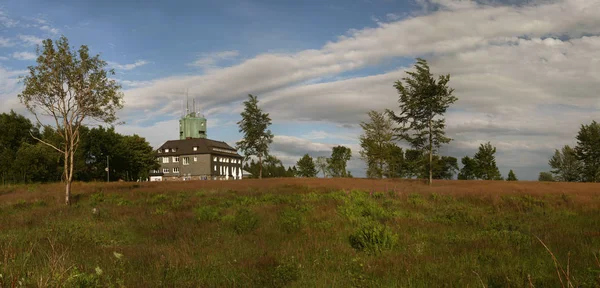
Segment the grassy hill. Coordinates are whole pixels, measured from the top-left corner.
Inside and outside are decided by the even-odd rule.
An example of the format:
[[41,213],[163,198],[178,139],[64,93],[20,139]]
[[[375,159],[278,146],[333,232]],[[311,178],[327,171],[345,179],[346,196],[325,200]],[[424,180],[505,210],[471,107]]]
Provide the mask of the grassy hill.
[[244,287],[532,287],[567,287],[567,280],[582,287],[600,287],[600,184],[561,183],[462,181],[440,181],[429,187],[417,181],[350,179],[270,179],[233,181],[203,181],[168,183],[74,183],[75,203],[70,207],[63,206],[63,187],[59,184],[11,186],[0,187],[0,287]]

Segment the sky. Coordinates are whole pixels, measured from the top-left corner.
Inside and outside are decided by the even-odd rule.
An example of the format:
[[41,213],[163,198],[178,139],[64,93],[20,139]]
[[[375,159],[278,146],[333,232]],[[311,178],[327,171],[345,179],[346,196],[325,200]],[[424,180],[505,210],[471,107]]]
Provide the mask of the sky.
[[449,85],[458,99],[445,114],[448,136],[454,140],[440,149],[440,154],[460,158],[475,154],[480,144],[490,141],[497,149],[496,161],[504,178],[511,168],[520,180],[536,180],[540,172],[550,170],[548,159],[564,145],[576,145],[575,137],[581,125],[600,119],[600,0],[416,0],[244,1],[240,0],[156,1],[136,1],[2,0],[0,4],[0,112],[14,111],[31,117],[16,97],[23,88],[18,77],[26,74],[28,66],[35,65],[36,47],[44,39],[66,36],[73,47],[87,45],[93,54],[99,54],[115,72],[114,78],[122,84],[125,106],[118,115],[125,124],[114,127],[119,133],[140,135],[156,148],[166,141],[178,138],[178,123],[185,95],[196,100],[198,108],[208,120],[208,137],[233,145],[243,137],[236,124],[249,93],[258,96],[260,108],[271,115],[274,141],[269,149],[287,166],[294,164],[303,155],[330,156],[332,146],[343,145],[352,149],[353,157],[347,166],[355,177],[365,177],[365,165],[359,155],[360,122],[368,120],[367,111],[398,110],[398,94],[393,85],[411,70],[417,57],[426,58],[434,75],[451,74]]

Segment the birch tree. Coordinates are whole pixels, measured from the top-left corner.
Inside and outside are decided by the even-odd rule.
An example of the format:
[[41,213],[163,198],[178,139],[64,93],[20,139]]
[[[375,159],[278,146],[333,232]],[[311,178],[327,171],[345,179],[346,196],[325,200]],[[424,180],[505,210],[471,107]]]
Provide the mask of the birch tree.
[[[64,170],[62,179],[65,184],[65,204],[70,205],[71,186],[74,172],[74,155],[79,145],[80,137],[80,129],[85,121],[95,121],[107,123],[114,123],[117,119],[116,112],[123,107],[123,96],[116,81],[108,77],[115,74],[113,70],[107,71],[103,68],[108,64],[100,59],[99,55],[91,56],[87,46],[83,45],[76,51],[70,48],[68,40],[65,36],[54,42],[50,39],[44,40],[42,46],[37,48],[37,65],[28,67],[29,73],[23,78],[24,90],[18,96],[21,102],[35,117],[39,125],[46,127],[54,126],[62,142],[58,146],[31,135],[37,140],[52,148],[62,154],[64,158]],[[49,116],[51,124],[42,122],[39,116]]]

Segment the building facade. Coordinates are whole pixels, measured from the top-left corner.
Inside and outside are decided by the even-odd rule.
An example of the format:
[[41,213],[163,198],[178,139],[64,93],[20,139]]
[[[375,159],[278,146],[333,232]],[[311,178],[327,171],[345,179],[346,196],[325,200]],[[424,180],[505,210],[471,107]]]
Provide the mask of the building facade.
[[186,115],[180,121],[180,140],[168,140],[156,150],[156,158],[161,167],[157,170],[151,171],[150,176],[150,181],[171,181],[194,180],[235,180],[242,179],[244,172],[242,169],[243,161],[243,157],[238,154],[236,150],[225,142],[208,139],[206,137],[206,119],[203,117],[198,117],[198,113],[193,112]]

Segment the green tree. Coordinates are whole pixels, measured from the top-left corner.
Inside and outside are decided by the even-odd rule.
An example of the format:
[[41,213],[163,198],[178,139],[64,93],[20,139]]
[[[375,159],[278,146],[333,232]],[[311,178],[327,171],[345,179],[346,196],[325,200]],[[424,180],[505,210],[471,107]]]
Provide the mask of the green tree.
[[518,180],[514,172],[512,171],[514,170],[510,170],[507,177],[507,181],[518,181]]
[[405,153],[404,160],[403,170],[405,171],[405,175],[409,178],[423,176],[422,170],[429,168],[425,166],[427,160],[425,156],[422,151],[413,149],[407,149]]
[[348,177],[348,172],[346,169],[347,161],[351,160],[351,149],[345,146],[337,145],[339,146],[333,147],[331,156],[328,160],[328,168],[329,172],[332,177]]
[[555,181],[553,177],[552,173],[548,172],[540,172],[538,179],[538,181],[544,181],[553,182]]
[[406,72],[410,76],[402,79],[407,83],[403,84],[400,80],[395,83],[395,87],[399,94],[399,101],[400,114],[396,115],[393,111],[387,110],[388,115],[396,122],[402,126],[398,128],[393,128],[398,139],[406,140],[414,149],[422,151],[428,151],[429,155],[429,185],[433,180],[433,156],[442,144],[449,143],[452,139],[445,136],[445,120],[442,116],[450,105],[458,99],[452,95],[454,89],[447,87],[451,75],[441,75],[436,82],[430,71],[428,64],[424,59],[418,58],[415,67],[417,72]]
[[32,124],[30,120],[21,115],[17,114],[12,110],[8,113],[4,113],[0,114],[0,176],[3,185],[9,182],[18,182],[18,176],[14,173],[13,164],[17,155],[17,152],[24,143],[33,144],[35,141],[31,134],[39,136],[39,129]]
[[[433,162],[433,179],[442,179],[451,180],[454,176],[458,170],[458,163],[457,158],[449,156],[442,156],[434,155]],[[423,176],[426,176],[427,172],[427,169],[423,169]],[[423,168],[427,168],[425,165]]]
[[63,36],[54,43],[51,39],[43,40],[43,48],[37,48],[37,66],[30,66],[28,75],[23,78],[24,89],[19,96],[20,100],[35,117],[40,125],[44,126],[37,116],[42,115],[48,115],[53,118],[56,129],[62,140],[62,145],[54,145],[36,137],[36,139],[63,154],[64,158],[64,167],[63,180],[65,184],[65,203],[70,206],[71,185],[74,173],[74,159],[80,140],[80,128],[86,120],[94,120],[99,122],[112,123],[117,120],[116,111],[123,107],[123,94],[119,92],[120,87],[115,80],[109,78],[109,74],[115,74],[112,70],[108,72],[103,68],[108,64],[98,56],[90,56],[88,46],[82,45],[78,51],[71,50],[67,38]]
[[243,151],[246,160],[251,156],[257,156],[258,158],[259,171],[258,178],[261,179],[262,177],[263,158],[268,155],[269,147],[273,140],[273,135],[270,130],[266,129],[271,125],[271,119],[268,113],[263,113],[261,109],[258,106],[258,100],[256,96],[249,94],[249,100],[244,102],[245,109],[241,114],[242,120],[236,123],[240,126],[239,132],[244,133],[244,138],[240,141],[236,143],[236,148]]
[[302,177],[311,178],[316,176],[318,172],[315,166],[313,159],[309,154],[305,154],[302,158],[298,160],[296,164],[297,168],[297,176]]
[[582,176],[583,180],[587,182],[598,182],[600,179],[600,124],[593,120],[592,123],[588,125],[582,125],[576,137],[577,143],[575,150],[577,157],[582,164],[583,171]]
[[360,153],[361,157],[367,164],[367,171],[366,173],[368,178],[382,178],[386,171],[386,164],[389,160],[390,151],[389,150],[392,144],[393,132],[393,122],[383,112],[371,111],[367,113],[371,121],[367,122],[361,122],[360,125],[363,129],[363,133],[359,138],[361,149]]
[[391,142],[387,148],[388,153],[387,158],[385,162],[385,166],[386,168],[384,172],[384,176],[388,178],[400,178],[405,177],[406,173],[405,161],[405,157],[404,152],[402,148]]
[[566,182],[576,182],[581,180],[581,175],[583,171],[582,163],[578,158],[576,150],[572,148],[568,145],[564,145],[560,151],[556,148],[555,153],[548,163],[551,168],[552,168],[551,173],[555,175],[555,179],[559,181]]
[[17,152],[15,160],[12,169],[16,174],[18,182],[26,183],[31,182],[43,182],[60,181],[60,175],[56,168],[60,162],[60,155],[49,147],[41,143],[31,144],[27,143],[23,143]]
[[463,165],[458,175],[458,179],[461,180],[473,180],[477,178],[475,174],[478,168],[477,167],[477,162],[475,159],[468,157],[470,156],[466,156],[461,159],[461,162]]
[[324,178],[327,178],[328,174],[328,158],[324,156],[320,156],[316,158],[315,165],[318,171],[320,171],[323,175]]
[[492,146],[490,142],[484,144],[480,144],[479,150],[473,157],[477,164],[476,165],[475,176],[480,179],[487,180],[501,180],[502,177],[496,164],[495,158],[496,148]]

